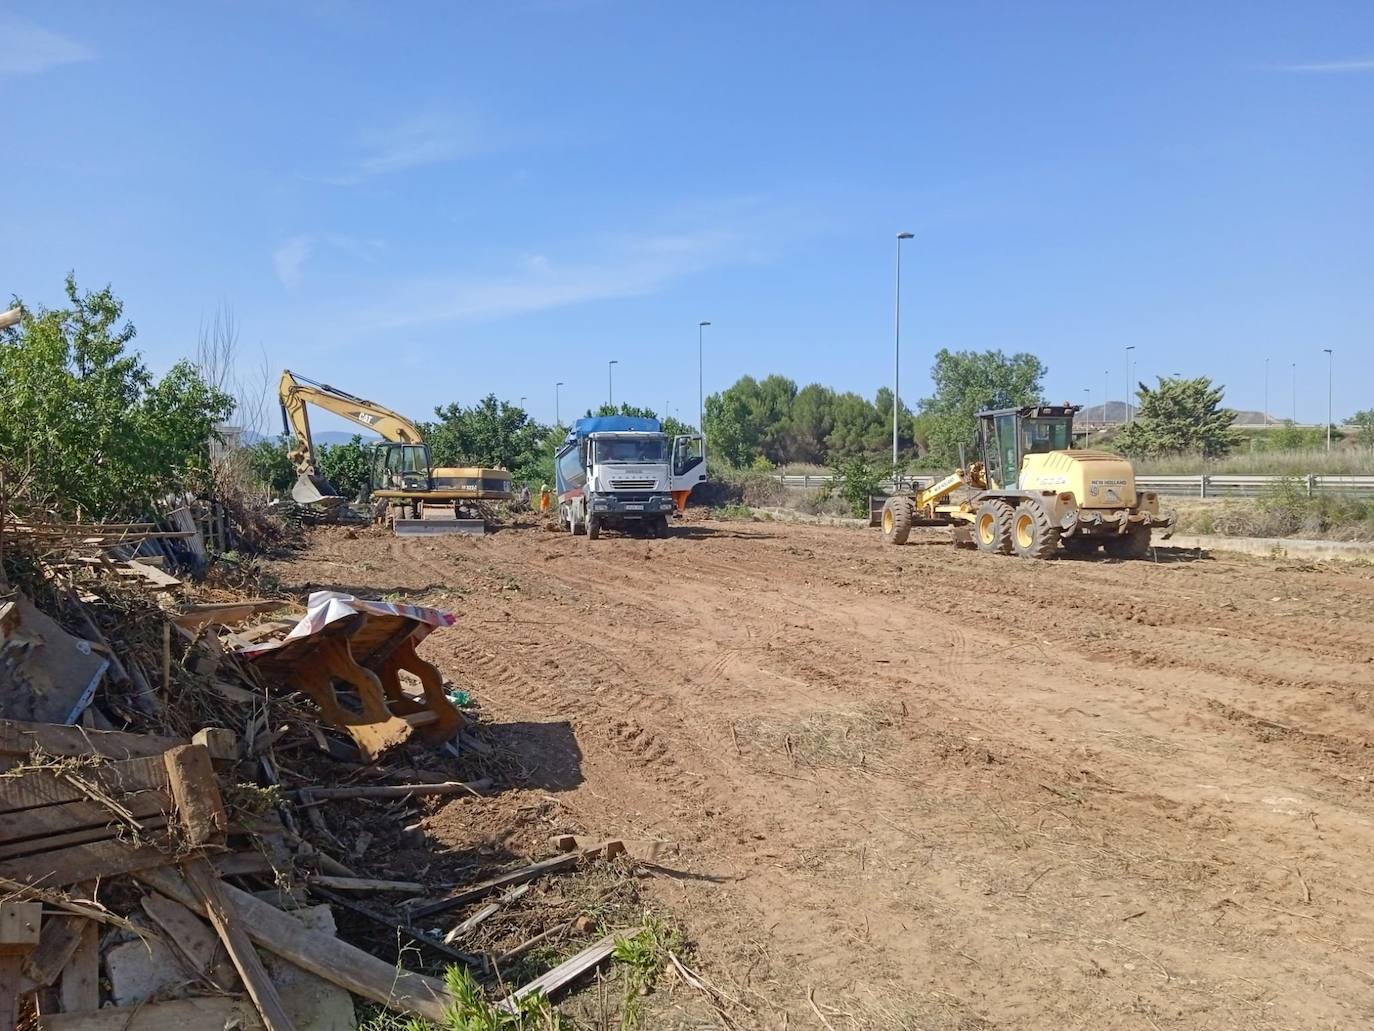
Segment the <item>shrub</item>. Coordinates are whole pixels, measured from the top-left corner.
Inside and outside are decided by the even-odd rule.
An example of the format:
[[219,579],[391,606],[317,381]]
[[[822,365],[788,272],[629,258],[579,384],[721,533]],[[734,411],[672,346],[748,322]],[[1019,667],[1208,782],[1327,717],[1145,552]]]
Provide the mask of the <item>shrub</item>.
[[835,469],[836,480],[832,486],[833,491],[847,502],[853,515],[859,518],[868,518],[870,498],[878,492],[882,477],[878,470],[863,457],[857,457],[848,460]]

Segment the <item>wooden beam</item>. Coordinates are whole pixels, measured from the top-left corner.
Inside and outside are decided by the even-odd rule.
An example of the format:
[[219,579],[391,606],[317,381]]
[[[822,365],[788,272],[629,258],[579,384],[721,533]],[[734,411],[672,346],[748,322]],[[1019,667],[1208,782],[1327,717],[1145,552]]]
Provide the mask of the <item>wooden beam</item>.
[[224,843],[229,818],[223,805],[208,749],[201,745],[181,745],[168,751],[163,755],[168,775],[170,793],[188,842],[193,847]]
[[73,955],[62,972],[59,992],[61,1008],[64,1013],[76,1013],[98,1010],[100,1005],[99,976],[100,954],[99,948],[100,936],[100,925],[94,920],[83,920],[81,938]]
[[7,720],[0,720],[0,755],[28,756],[37,747],[54,756],[82,756],[97,755],[117,760],[159,755],[184,741],[176,738],[114,731],[95,731],[75,726]]
[[577,851],[554,856],[531,865],[498,876],[487,881],[460,889],[441,899],[410,908],[413,916],[420,918],[451,909],[482,898],[501,889],[532,880],[545,874],[575,867],[582,859],[595,855],[604,850],[609,854],[624,850],[619,841],[608,842]]
[[[72,780],[46,769],[37,769],[18,777],[0,778],[0,816],[19,810],[88,799],[88,794]],[[146,791],[167,791],[168,778],[161,754],[108,763],[80,770],[78,776],[108,794],[120,795]]]
[[535,979],[522,986],[498,1004],[499,1008],[511,1013],[516,1012],[518,1001],[536,992],[551,995],[591,970],[610,957],[614,949],[615,937],[612,933]]
[[[119,817],[106,806],[99,803],[82,800],[23,810],[5,815],[3,819],[3,833],[0,854],[24,854],[19,844],[36,839],[48,839],[53,835],[92,829],[108,831],[104,836],[112,836],[122,824]],[[170,795],[162,792],[147,792],[121,803],[140,822],[156,819],[171,811]],[[36,844],[41,847],[44,841],[40,840]]]
[[175,861],[167,853],[153,845],[135,846],[111,839],[8,860],[0,861],[0,876],[24,884],[33,884],[48,888],[60,887],[80,881],[113,876],[165,865]]
[[392,799],[413,796],[467,794],[478,795],[490,788],[492,783],[488,778],[470,782],[451,782],[398,785],[379,785],[333,788],[312,787],[308,789],[311,798],[317,800],[371,799]]
[[38,1019],[38,1031],[195,1031],[195,1029],[237,1027],[244,1031],[262,1031],[263,1025],[249,1001],[228,997],[198,997],[126,1007],[115,1007],[86,1012],[45,1015]]
[[[214,871],[204,859],[194,859],[181,866],[187,884],[199,899],[210,922],[217,932],[259,1012],[268,1031],[294,1031],[294,1026],[237,913],[224,896],[223,887]],[[208,753],[204,759],[208,765]]]
[[[394,1011],[420,1016],[436,1023],[444,1024],[450,1000],[443,981],[409,972],[333,937],[308,931],[289,915],[235,887],[221,883],[220,887],[226,902],[254,942],[301,967],[356,994],[383,1004]],[[172,870],[144,870],[134,874],[140,881],[200,913],[206,913],[205,905]]]
[[89,922],[80,916],[51,916],[43,921],[39,941],[36,947],[25,956],[22,969],[25,976],[34,988],[46,988],[56,983],[59,976],[79,945],[85,925]]
[[42,903],[0,901],[0,1031],[13,1031],[18,1019],[18,1006],[21,987],[21,971],[24,957],[37,947],[40,941],[42,924]]
[[424,893],[424,885],[418,882],[383,880],[334,876],[330,875],[315,875],[310,879],[313,883],[338,890],[364,892],[393,892],[417,895]]

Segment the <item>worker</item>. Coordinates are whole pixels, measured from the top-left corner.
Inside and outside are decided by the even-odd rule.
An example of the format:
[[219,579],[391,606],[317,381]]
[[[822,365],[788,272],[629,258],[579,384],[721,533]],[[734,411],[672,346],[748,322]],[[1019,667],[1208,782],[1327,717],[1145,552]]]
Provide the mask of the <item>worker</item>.
[[551,507],[552,497],[549,487],[545,483],[541,485],[539,506],[541,513],[547,513]]

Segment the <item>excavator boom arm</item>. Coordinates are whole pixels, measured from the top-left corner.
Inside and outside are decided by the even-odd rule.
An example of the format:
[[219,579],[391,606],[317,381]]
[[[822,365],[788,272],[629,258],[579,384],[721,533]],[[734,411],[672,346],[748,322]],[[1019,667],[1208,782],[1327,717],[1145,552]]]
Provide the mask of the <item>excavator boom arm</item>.
[[316,473],[313,443],[309,426],[307,406],[313,404],[379,434],[386,440],[403,443],[423,443],[422,433],[414,423],[386,407],[284,369],[279,384],[279,399],[282,407],[284,427],[297,438],[291,455],[300,473]]

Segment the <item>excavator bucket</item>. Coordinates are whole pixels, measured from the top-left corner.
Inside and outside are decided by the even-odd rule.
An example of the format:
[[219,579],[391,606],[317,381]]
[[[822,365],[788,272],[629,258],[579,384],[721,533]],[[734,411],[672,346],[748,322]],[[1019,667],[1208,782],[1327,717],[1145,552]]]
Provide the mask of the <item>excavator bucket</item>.
[[301,505],[335,504],[343,500],[331,483],[324,476],[302,473],[292,488],[292,500]]

